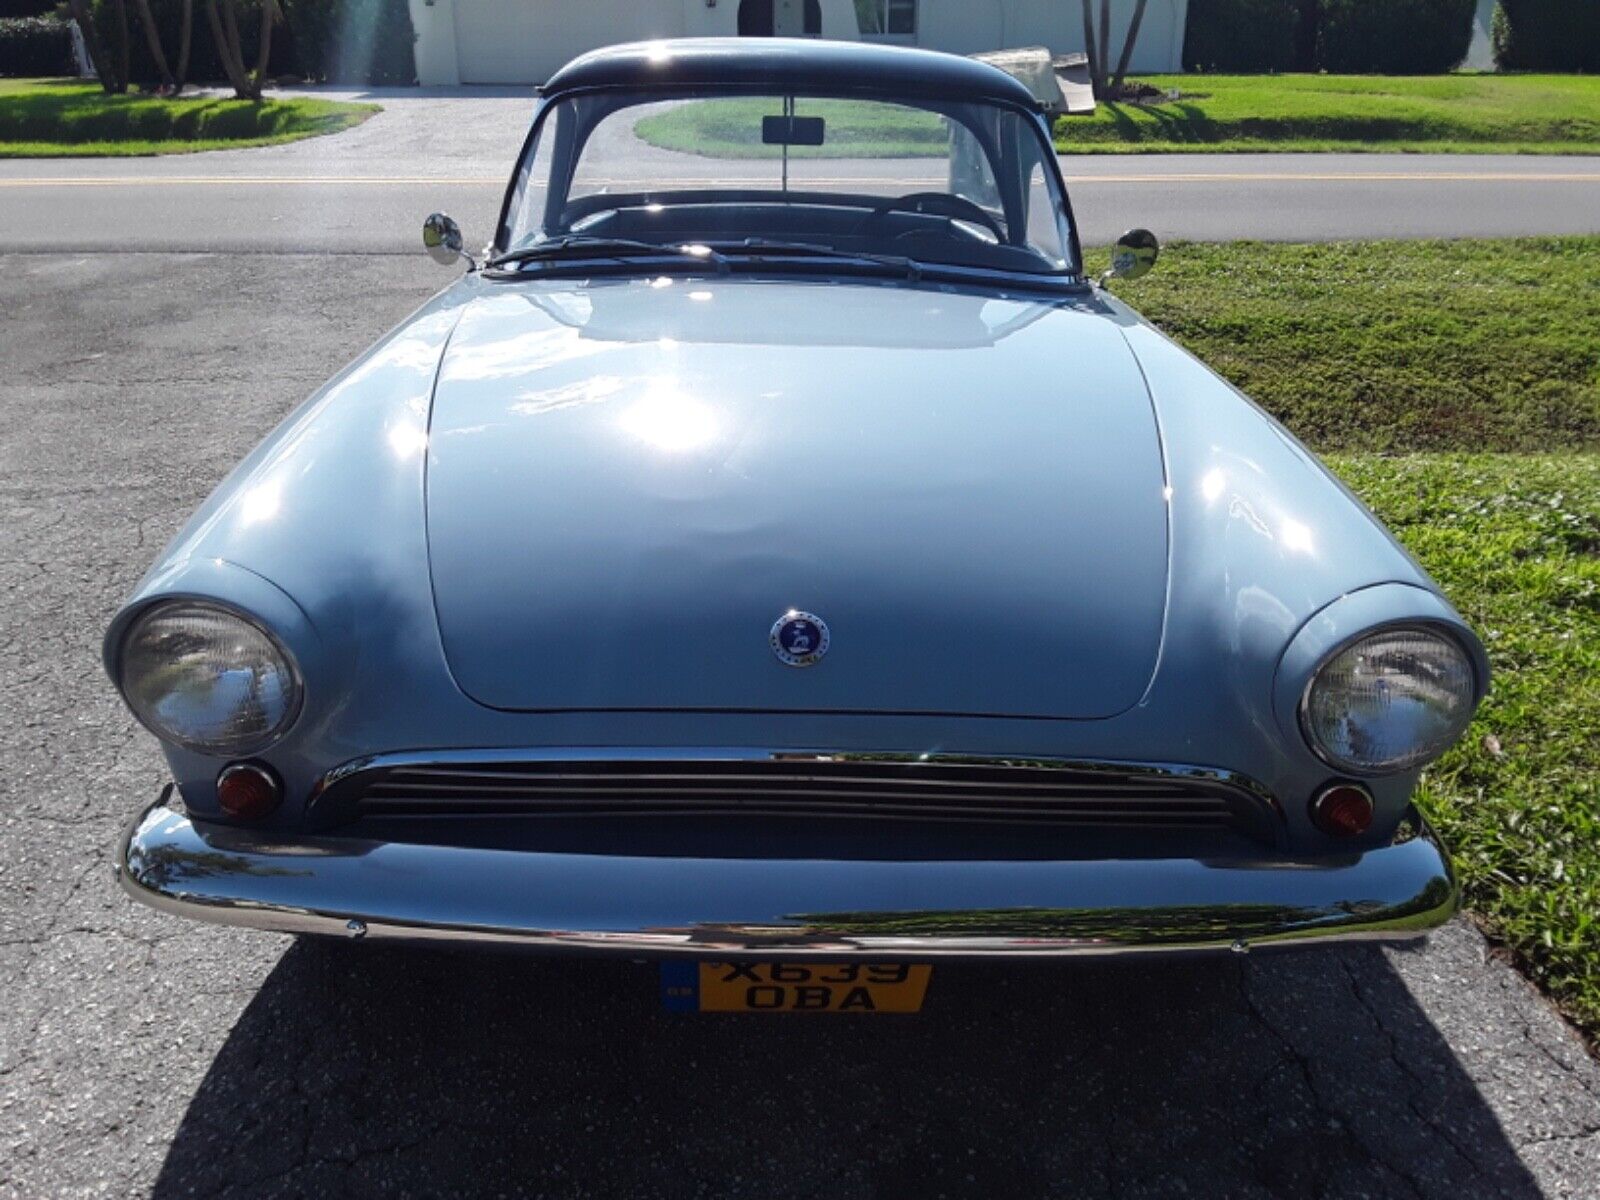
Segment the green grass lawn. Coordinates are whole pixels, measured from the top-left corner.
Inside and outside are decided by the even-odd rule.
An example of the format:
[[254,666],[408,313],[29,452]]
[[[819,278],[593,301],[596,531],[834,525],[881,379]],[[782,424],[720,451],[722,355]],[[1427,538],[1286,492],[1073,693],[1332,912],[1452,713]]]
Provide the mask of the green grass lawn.
[[[1420,77],[1305,75],[1269,76],[1180,75],[1143,77],[1144,82],[1183,93],[1177,101],[1149,105],[1103,104],[1093,117],[1058,118],[1055,125],[1058,148],[1071,152],[1252,151],[1375,151],[1600,153],[1600,77],[1460,74]],[[942,119],[926,112],[877,104],[822,100],[798,103],[798,113],[825,117],[828,142],[822,147],[792,147],[793,157],[944,156],[947,144]],[[760,117],[780,111],[775,100],[751,98],[697,101],[639,119],[634,132],[651,145],[718,158],[775,157],[779,149],[760,142]]]
[[1600,1038],[1600,454],[1538,456],[1447,454],[1396,457],[1336,456],[1328,461],[1430,571],[1486,643],[1495,673],[1492,689],[1466,738],[1426,774],[1419,799],[1454,851],[1470,908],[1593,1038]]
[[1494,687],[1464,741],[1427,772],[1419,798],[1456,853],[1470,908],[1592,1037],[1600,1037],[1600,237],[1517,241],[1296,246],[1174,244],[1146,280],[1114,285],[1119,293],[1251,394],[1321,453],[1430,571],[1486,642],[1495,672]]
[[1177,245],[1167,249],[1151,276],[1116,289],[1264,405],[1316,448],[1382,451],[1481,449],[1538,452],[1558,448],[1600,450],[1600,239],[1580,237],[1497,241],[1290,245]]
[[1180,90],[1179,100],[1152,105],[1102,104],[1093,117],[1059,118],[1055,126],[1058,147],[1065,151],[1372,151],[1600,153],[1600,77],[1463,74],[1417,77],[1303,75],[1269,76],[1180,75],[1140,77],[1155,87]]
[[181,98],[175,101],[137,95],[107,96],[96,83],[67,80],[0,80],[0,157],[36,157],[150,155],[275,144],[350,128],[380,110],[378,106],[301,98],[256,102],[210,97]]

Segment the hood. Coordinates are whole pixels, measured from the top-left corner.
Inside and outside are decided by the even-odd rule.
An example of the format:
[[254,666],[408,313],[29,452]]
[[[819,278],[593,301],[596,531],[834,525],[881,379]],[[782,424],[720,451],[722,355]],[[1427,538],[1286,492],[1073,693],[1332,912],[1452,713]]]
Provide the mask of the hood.
[[[654,280],[505,286],[469,305],[440,364],[428,439],[427,534],[438,621],[449,666],[460,687],[481,704],[504,709],[686,709],[1109,717],[1137,703],[1152,677],[1162,634],[1169,546],[1162,452],[1147,390],[1119,328],[1091,301],[1044,303],[875,284]],[[810,668],[786,667],[768,644],[773,623],[790,608],[819,615],[831,631],[828,654]]]

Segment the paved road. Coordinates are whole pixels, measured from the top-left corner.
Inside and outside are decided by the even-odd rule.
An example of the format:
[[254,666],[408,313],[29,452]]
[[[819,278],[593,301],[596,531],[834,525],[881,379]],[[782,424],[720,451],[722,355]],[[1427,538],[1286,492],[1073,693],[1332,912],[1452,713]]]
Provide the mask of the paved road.
[[[371,94],[386,110],[347,133],[274,148],[153,159],[0,161],[0,223],[8,248],[24,250],[154,250],[407,252],[416,247],[421,218],[437,208],[455,214],[475,245],[487,241],[531,112],[532,97],[526,89],[391,90]],[[1063,163],[1085,242],[1105,244],[1131,225],[1147,225],[1164,238],[1306,240],[1382,237],[1448,237],[1600,232],[1600,158],[1398,155],[1093,156],[1065,156]],[[728,165],[656,151],[663,170],[688,175],[727,173]],[[869,169],[866,164],[833,160],[825,168],[835,174]],[[927,169],[905,160],[906,188]],[[370,94],[322,91],[318,94],[357,97]]]
[[78,254],[0,256],[0,585],[0,715],[0,1197],[382,1195],[992,1197],[1592,1197],[1600,1163],[1600,1069],[1530,988],[1463,922],[1408,950],[1351,949],[1202,961],[938,968],[924,1015],[890,1020],[667,1017],[656,1009],[653,975],[644,966],[406,953],[196,926],[131,906],[112,886],[109,861],[118,827],[164,778],[154,743],[124,712],[98,668],[99,632],[118,601],[190,509],[289,406],[432,289],[440,277],[423,258]]

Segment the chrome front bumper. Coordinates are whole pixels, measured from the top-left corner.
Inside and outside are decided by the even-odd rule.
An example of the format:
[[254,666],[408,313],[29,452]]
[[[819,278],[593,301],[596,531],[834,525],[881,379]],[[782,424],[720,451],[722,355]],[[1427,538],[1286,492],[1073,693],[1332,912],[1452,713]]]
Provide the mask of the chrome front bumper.
[[1241,949],[1255,946],[1414,936],[1450,918],[1458,904],[1458,889],[1446,853],[1418,814],[1410,813],[1392,845],[1329,859],[1208,862],[1192,859],[1056,861],[894,861],[616,856],[463,848],[312,835],[297,837],[194,821],[166,806],[166,794],[131,823],[119,849],[116,872],[131,897],[153,908],[211,922],[281,931],[410,941],[498,943],[559,952],[606,952],[637,956],[879,958],[1034,956]]

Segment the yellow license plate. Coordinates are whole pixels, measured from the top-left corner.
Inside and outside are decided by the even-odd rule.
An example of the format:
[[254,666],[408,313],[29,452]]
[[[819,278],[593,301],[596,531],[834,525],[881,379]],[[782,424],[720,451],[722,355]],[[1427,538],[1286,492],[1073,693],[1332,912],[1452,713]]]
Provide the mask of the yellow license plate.
[[797,963],[669,962],[661,965],[662,1002],[669,1011],[744,1012],[913,1013],[920,1010],[931,975],[930,965],[867,963]]

